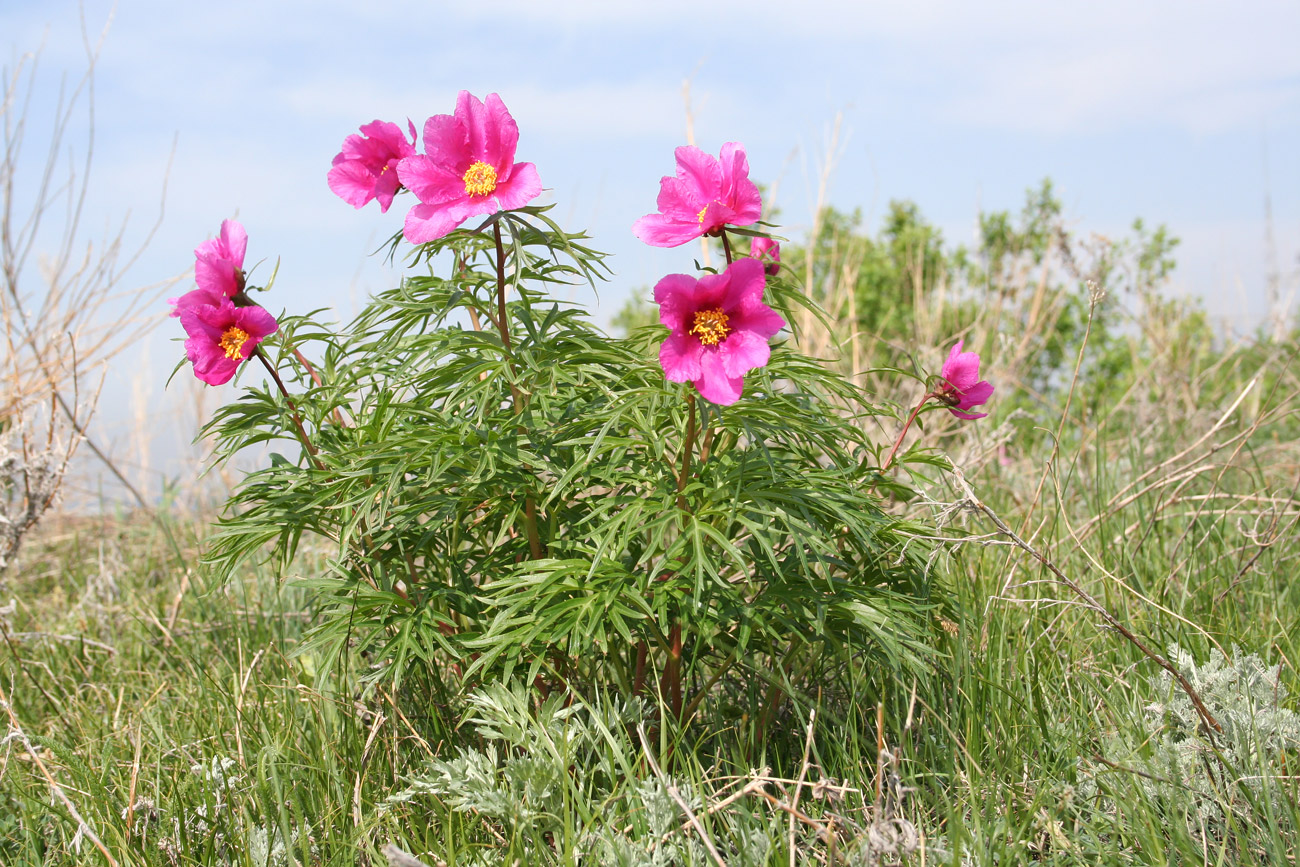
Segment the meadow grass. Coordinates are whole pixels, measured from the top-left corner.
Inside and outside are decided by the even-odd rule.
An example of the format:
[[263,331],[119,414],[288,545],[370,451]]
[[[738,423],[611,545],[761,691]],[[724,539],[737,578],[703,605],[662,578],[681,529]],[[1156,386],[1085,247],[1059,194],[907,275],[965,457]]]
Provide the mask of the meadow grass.
[[[1171,680],[990,523],[954,476],[931,469],[918,485],[929,499],[897,507],[937,522],[948,539],[933,564],[955,601],[940,617],[941,652],[927,681],[869,668],[850,672],[852,695],[799,695],[781,705],[761,744],[752,719],[724,717],[714,704],[681,730],[655,723],[653,714],[608,694],[545,704],[516,684],[444,706],[420,705],[418,682],[397,695],[365,684],[366,657],[350,658],[319,679],[323,661],[296,652],[314,617],[311,595],[256,565],[220,583],[198,566],[205,526],[122,516],[48,521],[5,579],[0,679],[8,735],[0,752],[0,864],[384,864],[388,844],[431,864],[557,863],[1294,864],[1300,845],[1300,729],[1295,723],[1300,594],[1293,579],[1296,477],[1294,342],[1227,346],[1195,371],[1140,370],[1136,395],[1104,415],[1061,404],[1041,407],[1033,427],[1051,432],[1007,453],[967,448],[965,475],[979,501],[1156,651],[1174,659],[1231,734],[1200,732]],[[306,545],[290,574],[310,578],[328,569],[325,554]],[[1214,668],[1217,649],[1238,665]]]

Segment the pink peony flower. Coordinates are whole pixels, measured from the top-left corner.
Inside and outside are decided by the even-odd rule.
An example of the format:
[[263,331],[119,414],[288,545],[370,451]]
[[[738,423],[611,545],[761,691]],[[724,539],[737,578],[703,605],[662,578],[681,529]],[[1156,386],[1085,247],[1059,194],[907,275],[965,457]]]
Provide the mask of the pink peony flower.
[[408,120],[411,141],[407,140],[401,128],[395,123],[376,120],[359,128],[361,135],[352,134],[345,138],[341,152],[334,157],[327,179],[331,190],[349,204],[359,209],[373,199],[379,200],[381,212],[387,211],[401,186],[397,173],[397,166],[402,159],[415,154],[416,129],[413,123]]
[[780,246],[778,242],[770,238],[754,237],[751,241],[751,247],[750,256],[764,263],[764,271],[769,276],[775,276],[780,271]]
[[184,309],[201,305],[215,305],[240,293],[244,288],[244,275],[242,270],[247,244],[247,233],[240,223],[234,220],[223,220],[219,237],[201,243],[195,250],[196,263],[194,269],[197,288],[176,299],[167,299],[175,308],[170,315],[179,316]]
[[659,281],[654,290],[655,301],[660,305],[660,321],[672,331],[661,345],[659,357],[667,379],[676,382],[691,381],[704,398],[721,405],[732,404],[741,397],[744,373],[768,363],[770,355],[768,340],[785,326],[784,319],[761,301],[766,281],[761,262],[755,258],[738,260],[720,274],[697,278],[683,274],[670,275]]
[[693,146],[678,147],[675,152],[677,165],[676,177],[663,176],[657,203],[659,213],[646,215],[634,223],[633,232],[637,238],[652,246],[673,247],[718,230],[727,224],[741,226],[755,223],[761,217],[761,198],[757,187],[748,177],[749,167],[743,146],[737,143],[727,143],[722,146],[719,160]]
[[184,346],[197,378],[211,385],[220,385],[230,381],[240,364],[250,356],[254,348],[267,336],[278,330],[277,322],[265,309],[257,306],[236,307],[228,298],[214,305],[198,304],[178,309],[181,323],[188,336]]
[[424,129],[425,154],[415,154],[400,161],[397,169],[400,182],[414,193],[421,203],[413,207],[405,219],[404,236],[416,245],[443,237],[470,217],[523,207],[542,191],[541,181],[533,163],[514,163],[519,128],[495,92],[481,102],[467,91],[460,91],[454,115],[439,115],[427,119]]
[[980,357],[976,352],[962,352],[964,340],[959,340],[942,366],[941,375],[944,381],[935,388],[933,395],[948,405],[951,413],[961,419],[973,420],[986,417],[989,413],[970,413],[966,411],[987,402],[995,387],[987,381],[979,381]]

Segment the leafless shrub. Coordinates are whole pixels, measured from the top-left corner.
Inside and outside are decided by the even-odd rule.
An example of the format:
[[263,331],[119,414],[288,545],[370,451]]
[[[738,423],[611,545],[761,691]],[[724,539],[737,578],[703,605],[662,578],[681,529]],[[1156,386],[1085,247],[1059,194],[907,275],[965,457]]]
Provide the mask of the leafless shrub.
[[77,437],[64,435],[61,443],[58,438],[61,426],[53,408],[45,414],[46,433],[43,443],[33,441],[31,426],[21,408],[14,415],[11,437],[0,438],[0,576],[6,571],[26,534],[55,502],[67,467],[78,443]]
[[[82,20],[85,68],[70,87],[65,79],[45,130],[32,128],[38,97],[38,53],[26,53],[0,72],[0,309],[0,497],[0,570],[7,566],[23,537],[53,504],[77,446],[84,444],[113,472],[142,506],[144,499],[89,436],[86,428],[94,411],[99,388],[84,389],[84,381],[148,327],[146,313],[170,283],[144,288],[124,285],[124,274],[138,259],[161,222],[162,211],[139,247],[127,247],[125,221],[93,241],[83,226],[94,150],[94,71],[108,26],[93,39]],[[74,129],[85,119],[85,139],[74,140]]]

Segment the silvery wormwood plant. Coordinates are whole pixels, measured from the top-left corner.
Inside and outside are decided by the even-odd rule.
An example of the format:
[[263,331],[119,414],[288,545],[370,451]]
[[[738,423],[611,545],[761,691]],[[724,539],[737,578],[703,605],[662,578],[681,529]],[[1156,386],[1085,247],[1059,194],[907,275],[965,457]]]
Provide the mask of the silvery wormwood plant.
[[[615,340],[551,291],[608,276],[602,257],[532,204],[496,210],[476,225],[429,236],[425,223],[394,237],[388,255],[404,255],[409,274],[340,329],[288,314],[252,333],[242,270],[243,246],[199,248],[234,267],[223,297],[190,318],[192,360],[224,375],[255,354],[274,376],[220,409],[207,427],[222,460],[260,442],[283,445],[233,493],[206,556],[219,575],[232,576],[243,561],[271,557],[286,575],[304,535],[327,539],[333,551],[327,571],[301,579],[319,595],[318,615],[306,646],[329,664],[349,648],[372,655],[372,677],[421,685],[445,700],[469,682],[507,677],[517,668],[545,691],[593,687],[662,698],[673,715],[690,716],[709,695],[771,710],[788,694],[838,686],[854,656],[894,671],[925,672],[936,591],[922,567],[925,551],[903,545],[906,528],[880,508],[881,491],[892,490],[860,422],[876,411],[856,386],[779,341],[764,364],[749,370],[729,402],[713,402],[702,385],[668,381],[656,351],[666,335],[659,325]],[[808,302],[778,275],[766,278],[763,302],[790,322],[790,306]],[[708,314],[708,350],[738,327],[734,308],[715,307]],[[756,232],[720,226],[728,270],[699,280],[702,292],[741,271],[726,237]],[[489,155],[464,172],[472,205],[490,189]]]

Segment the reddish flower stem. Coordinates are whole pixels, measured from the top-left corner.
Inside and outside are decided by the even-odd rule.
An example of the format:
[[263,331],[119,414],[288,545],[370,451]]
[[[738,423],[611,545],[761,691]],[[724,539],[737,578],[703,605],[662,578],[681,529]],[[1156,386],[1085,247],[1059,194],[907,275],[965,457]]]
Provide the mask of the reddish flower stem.
[[682,698],[681,666],[682,658],[682,630],[681,623],[677,622],[671,626],[669,636],[669,650],[664,672],[664,679],[663,690],[668,700],[670,709],[674,717],[680,719],[683,705]]
[[721,238],[723,245],[725,257],[729,267],[733,262],[733,257],[728,237],[725,229],[721,229]]
[[297,408],[276,369],[259,347],[254,347],[252,354],[258,357],[271,376],[283,396],[290,411],[293,422],[301,440],[316,467],[321,470],[326,469],[323,463],[318,457],[318,451],[308,436]]
[[[322,387],[323,383],[322,379],[315,368],[296,346],[291,345],[286,342],[285,343],[309,376],[314,384],[318,388]],[[330,413],[339,427],[349,427],[342,415],[340,408],[336,407]]]
[[927,392],[913,410],[904,425],[893,445],[886,459],[880,468],[882,472],[888,469],[908,430],[922,408],[931,398],[937,396],[932,392]]
[[634,678],[632,688],[632,695],[635,697],[641,695],[644,690],[646,669],[648,657],[648,644],[644,639],[638,642],[636,649],[636,654]]
[[[283,396],[290,410],[292,419],[298,434],[313,463],[318,470],[324,471],[326,467],[318,456],[318,451],[307,434],[299,412],[276,369],[259,347],[254,347],[251,355],[256,355],[267,370]],[[363,521],[362,528],[363,539],[367,547],[373,547],[373,542]],[[378,584],[373,575],[363,568],[363,574],[372,587],[378,588]],[[404,599],[408,599],[407,593],[394,584],[393,590]],[[358,545],[359,562],[364,563],[365,549]],[[412,569],[411,577],[413,586],[416,578]]]

